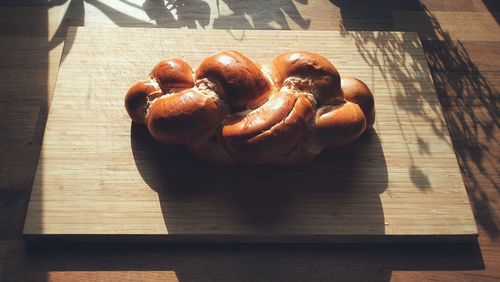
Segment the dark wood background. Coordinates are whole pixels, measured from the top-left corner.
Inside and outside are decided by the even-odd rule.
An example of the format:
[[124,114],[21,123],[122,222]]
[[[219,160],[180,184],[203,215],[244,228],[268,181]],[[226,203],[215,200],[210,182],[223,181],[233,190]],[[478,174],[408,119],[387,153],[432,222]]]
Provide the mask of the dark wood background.
[[[0,278],[7,281],[46,280],[168,280],[195,281],[336,280],[500,280],[500,270],[499,133],[500,47],[500,2],[491,0],[410,0],[406,1],[390,0],[368,1],[344,0],[318,1],[305,0],[253,1],[222,0],[209,2],[198,0],[171,1],[167,6],[162,0],[131,1],[63,0],[11,1],[0,4],[0,141]],[[178,244],[174,245],[134,244],[54,244],[32,245],[23,241],[22,230],[47,115],[67,27],[71,25],[102,26],[243,29],[377,30],[416,31],[422,41],[480,233],[477,244],[423,245],[220,244]],[[66,42],[66,48],[71,48],[71,42]]]

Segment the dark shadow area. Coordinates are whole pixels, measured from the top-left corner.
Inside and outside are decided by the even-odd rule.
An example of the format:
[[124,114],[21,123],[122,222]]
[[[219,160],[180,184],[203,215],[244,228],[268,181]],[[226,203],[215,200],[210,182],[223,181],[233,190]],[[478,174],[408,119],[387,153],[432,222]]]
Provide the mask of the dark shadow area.
[[[387,186],[387,170],[383,153],[379,139],[374,131],[370,131],[354,144],[342,150],[331,150],[323,152],[318,158],[309,165],[300,167],[248,166],[217,167],[206,165],[198,161],[182,146],[166,146],[158,144],[152,139],[144,126],[132,123],[131,132],[132,149],[137,168],[148,185],[158,193],[166,226],[170,234],[179,235],[234,235],[237,242],[239,237],[275,237],[272,241],[290,240],[294,235],[306,237],[324,234],[327,241],[329,234],[354,232],[375,235],[384,235],[384,217],[379,196]],[[362,162],[371,166],[359,166]]]
[[491,14],[495,19],[498,25],[499,23],[500,25],[500,2],[495,0],[483,0],[483,2],[484,4]]
[[340,9],[341,17],[340,27],[344,30],[351,31],[394,31],[393,12],[398,10],[411,11],[420,10],[422,6],[418,0],[403,1],[393,0],[378,0],[374,1],[358,0],[330,0],[331,3]]
[[[293,0],[265,1],[266,0],[250,1],[222,0],[229,8],[234,13],[230,15],[220,15],[214,19],[213,27],[220,29],[290,29],[290,27],[285,16],[289,17],[298,25],[303,29],[309,29],[311,21],[310,19],[306,19],[301,16]],[[297,1],[302,4],[307,4],[307,0]],[[247,17],[251,19],[250,22]]]
[[166,245],[150,244],[116,244],[81,243],[77,244],[49,244],[28,246],[11,255],[12,259],[7,262],[8,270],[13,265],[20,264],[30,271],[14,277],[5,272],[6,280],[38,280],[38,273],[66,272],[66,279],[78,277],[78,272],[122,271],[123,277],[140,280],[139,275],[126,272],[139,271],[174,271],[179,281],[254,281],[258,277],[258,281],[391,281],[391,271],[405,270],[409,271],[426,269],[432,271],[455,270],[472,270],[484,268],[479,247],[474,244],[453,244],[443,245],[409,244],[393,246],[388,245],[314,244],[170,244]]
[[[1,43],[0,72],[8,83],[2,84],[0,120],[2,162],[0,176],[0,281],[45,281],[50,271],[69,272],[66,281],[78,276],[77,271],[124,271],[122,278],[130,278],[126,271],[174,271],[180,281],[254,281],[257,276],[259,281],[333,281],[390,281],[392,270],[429,271],[484,269],[482,254],[478,244],[386,245],[287,244],[99,244],[93,243],[28,245],[21,240],[22,226],[39,154],[52,91],[49,87],[49,52],[63,42],[68,25],[85,25],[84,0],[72,0],[54,37],[49,38],[49,7],[66,3],[66,0],[24,0],[20,1],[2,1],[1,7],[29,7],[16,14],[5,15],[0,21],[4,28],[0,32],[8,40]],[[498,192],[498,170],[491,147],[485,141],[496,144],[494,130],[498,125],[498,93],[473,62],[463,44],[451,39],[427,10],[428,16],[424,22],[415,22],[415,28],[405,31],[418,31],[419,26],[435,31],[434,36],[447,36],[445,40],[423,41],[425,53],[444,112],[478,224],[488,236],[499,237],[499,220],[492,205]],[[391,10],[426,11],[418,1],[330,1],[341,9],[343,28],[347,30],[395,30]],[[249,1],[240,4],[243,8],[233,7],[233,15],[214,18],[214,27],[225,29],[250,29],[269,26],[270,13]],[[154,1],[145,1],[142,5],[152,21],[163,27],[191,27],[195,23],[203,27],[211,13],[205,8],[195,8],[177,16],[181,23],[170,20],[171,11],[155,11]],[[110,17],[118,26],[153,27],[153,22],[141,22],[115,10],[102,1],[91,0],[89,3]],[[288,28],[281,18],[288,14],[301,28],[308,29],[308,20],[296,15],[294,1],[281,1],[287,5],[280,13],[274,3],[267,3],[277,15],[275,21],[280,27]],[[144,171],[146,178],[153,178],[152,185],[158,187],[171,180],[182,188],[196,182],[166,175],[164,179],[154,180],[153,172]],[[191,162],[199,173],[205,169],[183,150],[168,152],[185,159],[176,173],[188,170]],[[162,197],[179,201],[191,199],[189,193],[175,190],[162,192]],[[498,1],[482,0],[498,22]],[[241,212],[250,224],[261,216],[251,212],[242,204]],[[241,195],[256,195],[262,191],[245,183]],[[319,167],[340,152],[326,152],[315,166]],[[280,219],[281,207],[267,207],[267,212],[274,211],[279,215],[267,221],[272,223]],[[264,170],[265,180],[276,184],[275,174]],[[213,186],[217,196],[231,193]],[[420,154],[425,154],[428,144],[419,143]],[[287,202],[301,194],[291,190]],[[292,179],[316,181],[305,177],[292,175]],[[486,250],[493,252],[496,247],[486,242]],[[215,172],[206,171],[206,179],[214,178]],[[272,193],[265,207],[277,199]],[[277,176],[289,176],[292,172],[280,171]],[[375,224],[381,230],[383,222],[380,217]],[[150,141],[137,140],[139,148]],[[71,50],[71,42],[65,41],[67,51]],[[191,192],[199,192],[202,187],[193,187]],[[488,257],[486,261],[494,262],[496,257]],[[200,1],[184,1],[203,5]],[[260,200],[250,198],[250,204]],[[246,171],[241,177],[250,178]],[[253,20],[247,21],[245,13]],[[348,166],[342,173],[353,168]],[[328,179],[337,180],[338,175]],[[142,154],[147,159],[147,151]],[[180,212],[185,207],[177,207]]]
[[[394,11],[416,12],[414,18],[418,20],[404,25],[406,31],[420,32],[421,41],[410,36],[399,38],[390,33],[378,33],[371,38],[366,36],[357,36],[356,45],[368,65],[379,67],[385,75],[384,79],[403,83],[427,66],[409,63],[407,58],[393,56],[402,44],[418,50],[423,46],[428,65],[431,71],[433,82],[427,77],[416,77],[420,82],[416,85],[405,85],[406,93],[399,91],[390,94],[396,101],[396,105],[407,112],[420,117],[430,123],[436,136],[445,139],[448,130],[458,160],[477,223],[492,237],[499,237],[500,220],[493,210],[492,201],[500,189],[497,184],[499,172],[495,152],[490,150],[499,144],[494,136],[499,128],[499,94],[475,64],[468,53],[462,41],[453,39],[447,31],[443,30],[438,21],[426,7],[418,1],[394,1],[390,0],[376,1],[371,4],[361,1],[330,0],[341,10],[342,18],[341,28],[347,31],[356,30],[384,30],[385,25],[392,27],[396,26]],[[417,163],[409,167],[409,173],[416,186],[427,189],[428,183]],[[433,84],[437,92],[439,101],[433,96],[419,90],[429,84]],[[430,118],[429,111],[434,114],[442,111],[446,122]],[[364,23],[383,20],[383,26],[369,25]],[[426,145],[419,142],[420,154],[424,154]],[[368,43],[376,45],[377,51],[366,49]],[[420,107],[402,102],[413,99]],[[489,5],[494,8],[499,5]]]
[[[53,48],[47,38],[49,33],[48,24],[48,10],[59,3],[48,3],[44,1],[37,1],[33,4],[26,1],[1,1],[0,9],[5,10],[13,9],[19,13],[3,13],[0,19],[0,82],[2,89],[0,96],[0,262],[3,263],[4,242],[22,240],[22,233],[27,206],[37,166],[51,95],[49,76],[50,65],[49,53]],[[3,269],[0,264],[0,274]]]
[[409,170],[409,174],[412,181],[418,188],[423,189],[428,189],[432,188],[432,186],[426,174],[419,168],[413,165],[414,166],[410,166]]

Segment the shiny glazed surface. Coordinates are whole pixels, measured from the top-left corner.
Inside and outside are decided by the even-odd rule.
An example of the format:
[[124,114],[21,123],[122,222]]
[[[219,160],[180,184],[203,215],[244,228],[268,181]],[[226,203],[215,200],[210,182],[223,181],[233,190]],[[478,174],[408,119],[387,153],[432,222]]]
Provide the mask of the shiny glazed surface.
[[125,104],[127,111],[134,122],[144,123],[155,140],[164,144],[184,144],[200,159],[206,162],[219,165],[240,163],[251,164],[272,163],[282,165],[297,165],[309,162],[324,149],[340,147],[351,143],[373,125],[375,113],[373,95],[366,85],[358,79],[346,77],[342,79],[333,64],[323,56],[309,51],[291,51],[278,55],[271,63],[260,68],[253,61],[236,51],[222,51],[211,55],[202,61],[194,73],[188,63],[177,58],[160,61],[151,72],[152,81],[134,84],[126,95]]

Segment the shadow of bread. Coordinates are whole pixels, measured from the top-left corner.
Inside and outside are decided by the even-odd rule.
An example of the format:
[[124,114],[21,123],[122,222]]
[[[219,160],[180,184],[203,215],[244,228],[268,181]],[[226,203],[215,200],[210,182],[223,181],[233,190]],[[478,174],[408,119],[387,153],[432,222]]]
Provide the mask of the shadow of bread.
[[209,166],[197,160],[182,146],[167,146],[156,143],[151,137],[144,126],[131,123],[131,144],[136,165],[145,182],[158,193],[168,234],[173,235],[181,240],[210,241],[298,241],[343,241],[358,240],[358,235],[384,235],[384,216],[379,195],[386,189],[388,181],[386,164],[379,138],[374,130],[370,130],[361,138],[350,146],[335,150],[326,150],[308,165],[296,167],[282,167],[266,165],[254,166],[241,165],[226,167]]

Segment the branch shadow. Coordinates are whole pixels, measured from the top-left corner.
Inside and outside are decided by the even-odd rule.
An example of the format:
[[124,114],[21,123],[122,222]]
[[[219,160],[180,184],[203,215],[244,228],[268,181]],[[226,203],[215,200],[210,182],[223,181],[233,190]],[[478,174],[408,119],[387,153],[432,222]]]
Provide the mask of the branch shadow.
[[[402,39],[391,33],[379,32],[370,37],[347,33],[345,35],[354,37],[358,49],[367,64],[379,67],[386,81],[394,81],[401,86],[390,93],[398,108],[411,115],[423,119],[432,126],[434,135],[452,145],[456,153],[468,194],[477,222],[489,236],[495,238],[499,236],[500,221],[492,206],[493,199],[486,191],[490,190],[500,192],[496,175],[500,174],[494,152],[489,149],[499,144],[495,137],[500,126],[498,93],[472,60],[461,40],[454,40],[448,32],[442,28],[435,16],[420,1],[399,1],[394,7],[392,0],[377,1],[377,8],[385,11],[376,14],[386,15],[385,24],[395,26],[394,10],[412,11],[416,14],[402,24],[406,31],[418,31],[422,40],[403,34]],[[362,6],[362,1],[331,0],[341,9],[343,21],[340,27],[344,30],[358,30],[359,26],[345,19],[355,19],[362,15],[366,16],[368,21],[373,19],[368,15],[372,5]],[[399,57],[394,55],[402,44],[418,50],[423,47],[428,66],[416,63],[407,57]],[[414,162],[409,168],[410,176],[416,186],[423,189],[431,189],[430,184],[423,171]],[[415,128],[417,135],[420,154],[428,154],[428,146]],[[421,90],[429,85],[433,85],[438,95],[438,100],[432,95]],[[432,77],[417,76],[420,71],[429,66]],[[364,30],[379,30],[378,26],[364,26]],[[442,112],[445,119],[436,119],[432,117]],[[367,48],[367,43],[376,46],[376,51]],[[406,81],[418,79],[418,83],[409,85]],[[446,138],[447,130],[451,137],[451,142]],[[403,143],[408,143],[403,133]],[[415,103],[404,103],[410,99]],[[397,90],[404,87],[405,91]]]
[[[267,1],[263,0],[253,1],[222,0],[234,14],[228,15],[220,15],[214,19],[213,27],[220,29],[246,29],[250,28],[257,29],[290,29],[286,16],[290,17],[292,21],[298,25],[302,29],[309,29],[311,23],[311,19],[306,19],[301,16],[293,0]],[[308,0],[304,1],[297,1],[307,5]]]
[[199,26],[204,29],[210,24],[211,8],[207,2],[199,0],[179,0],[175,1],[153,0],[145,0],[142,7],[150,19],[154,21],[158,27],[162,27],[177,28],[186,27],[190,29],[195,29]]
[[[388,25],[394,27],[395,21],[392,10],[406,10],[414,12],[418,21],[412,21],[410,26],[404,26],[406,31],[416,31],[421,33],[422,44],[432,77],[432,82],[426,77],[420,77],[417,85],[404,84],[405,80],[414,76],[415,72],[427,66],[412,64],[405,58],[393,56],[399,45],[417,46],[421,43],[410,37],[397,38],[389,33],[380,33],[372,38],[362,37],[356,38],[356,45],[368,64],[382,68],[388,74],[384,79],[399,82],[405,90],[391,93],[400,108],[413,115],[421,117],[431,124],[435,134],[444,140],[446,129],[450,134],[452,144],[458,159],[465,185],[478,223],[490,237],[498,238],[500,228],[499,219],[492,206],[494,200],[488,190],[500,191],[495,175],[499,172],[495,155],[491,148],[500,144],[495,139],[499,126],[498,94],[475,64],[461,40],[454,40],[448,32],[442,28],[439,22],[425,6],[418,1],[399,1],[396,6],[389,5],[392,1],[378,1],[367,7],[362,5],[365,1],[355,1],[331,0],[342,10],[342,30],[383,30]],[[428,189],[428,183],[418,166],[413,165],[408,169],[412,179],[422,179],[414,184],[418,187]],[[439,101],[435,101],[434,97],[420,91],[421,86],[430,83],[435,86]],[[383,9],[375,15],[386,15],[383,25],[377,25],[378,16],[370,17],[372,7],[376,9]],[[403,102],[411,95],[422,107],[414,107]],[[436,120],[426,112],[430,108],[432,114],[443,112],[445,120]],[[426,154],[427,145],[419,138],[420,154]],[[379,52],[375,54],[366,48],[367,43],[374,44]],[[366,21],[356,21],[360,14],[366,16]],[[388,35],[394,44],[385,44]],[[353,23],[348,19],[354,19]]]
[[[17,132],[9,131],[10,127],[2,126],[2,134],[10,134],[16,146],[8,148],[8,154],[16,155],[16,160],[22,160],[20,173],[16,174],[9,168],[18,164],[15,160],[7,159],[2,176],[7,176],[2,183],[2,210],[0,239],[1,279],[7,281],[31,280],[40,281],[48,279],[48,273],[56,271],[68,272],[89,271],[99,272],[105,270],[134,271],[174,270],[181,281],[203,281],[207,280],[234,281],[250,280],[259,274],[263,280],[313,280],[318,281],[347,280],[368,280],[390,281],[392,270],[462,270],[485,269],[480,249],[477,244],[428,245],[423,244],[390,246],[382,245],[288,244],[172,244],[166,245],[152,244],[99,244],[93,243],[26,245],[22,242],[12,243],[21,237],[23,212],[16,212],[25,209],[36,166],[48,109],[48,70],[32,66],[30,59],[25,58],[27,77],[38,77],[40,81],[28,83],[36,90],[26,91],[25,83],[10,84],[17,89],[3,93],[19,93],[14,97],[25,97],[25,93],[34,93],[41,98],[41,105],[34,101],[20,111],[36,107],[40,107],[32,117],[36,119],[36,129],[15,124]],[[472,60],[462,52],[459,44],[449,39],[444,42],[423,42],[441,102],[449,102],[449,111],[445,112],[447,121],[478,222],[490,236],[498,236],[498,220],[484,185],[495,187],[498,191],[490,164],[483,165],[492,153],[478,136],[479,129],[488,132],[498,126],[497,100],[493,98],[497,93],[477,68],[469,70]],[[376,2],[372,6],[383,13],[365,12],[361,9],[344,7],[341,11],[345,30],[393,29],[391,12],[394,2]],[[85,25],[85,15],[82,0],[73,0],[53,41],[38,43],[33,48],[46,53],[33,62],[44,65],[49,63],[48,52],[63,41],[68,25]],[[67,0],[37,1],[47,8],[37,13],[29,13],[23,16],[40,21],[41,39],[46,40],[48,30],[48,6],[63,4]],[[245,17],[235,13],[214,23],[214,27],[229,29],[234,28],[250,29],[254,27]],[[128,25],[126,16],[122,17],[114,11],[110,11],[118,26],[152,26],[147,22]],[[481,124],[484,113],[470,112],[469,103],[477,103],[489,111],[485,115],[494,121]],[[31,1],[12,1],[2,6],[35,6]],[[178,27],[179,23],[161,22],[165,16],[160,16],[160,24],[164,27]],[[475,127],[462,124],[470,118],[480,124]],[[6,111],[2,120],[11,120],[15,112]],[[174,192],[174,199],[185,199],[186,195],[182,192]],[[7,36],[15,35],[16,28],[3,30]],[[478,96],[460,97],[463,89]],[[456,96],[462,99],[457,107],[453,100]],[[455,67],[450,74],[449,59]],[[427,144],[422,143],[421,148],[424,155]],[[16,103],[10,100],[5,105],[9,107]],[[254,216],[251,212],[248,217],[251,223]],[[207,19],[206,14],[199,17],[202,21]],[[69,51],[72,42],[65,42]],[[97,3],[96,8],[108,9]],[[376,24],[374,17],[381,23]],[[410,1],[412,5],[419,1]],[[356,13],[363,13],[360,18]],[[494,134],[487,137],[494,139]]]

